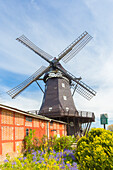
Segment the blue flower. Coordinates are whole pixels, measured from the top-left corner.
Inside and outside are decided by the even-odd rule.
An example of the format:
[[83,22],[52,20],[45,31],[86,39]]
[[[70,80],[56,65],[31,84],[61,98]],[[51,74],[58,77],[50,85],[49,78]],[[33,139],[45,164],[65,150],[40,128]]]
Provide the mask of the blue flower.
[[24,157],[23,160],[24,160],[28,158]]
[[70,163],[65,164],[69,167],[71,167]]
[[24,166],[23,162],[22,164],[22,168]]
[[44,158],[39,158],[43,161],[44,161]]
[[53,150],[53,154],[57,153],[55,152],[57,151]]
[[12,165],[16,165],[16,164],[15,160],[13,163],[12,161]]
[[61,169],[65,169],[65,166],[64,165],[59,168]]
[[40,150],[37,151],[39,155],[41,152]]
[[63,157],[66,157],[68,155],[65,153],[64,152]]
[[22,158],[17,158],[20,160],[22,160]]
[[33,156],[33,159],[36,159],[36,156]]
[[31,153],[33,154],[32,155],[36,156],[36,151]]
[[7,160],[4,160],[5,163],[9,162],[9,160],[5,159]]
[[36,159],[34,159],[33,162],[36,162]]

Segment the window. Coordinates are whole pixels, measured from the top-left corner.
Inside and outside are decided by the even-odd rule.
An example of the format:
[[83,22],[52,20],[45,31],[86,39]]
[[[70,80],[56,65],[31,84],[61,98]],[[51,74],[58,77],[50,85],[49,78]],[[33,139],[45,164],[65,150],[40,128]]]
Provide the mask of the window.
[[63,83],[62,82],[62,87],[65,88],[65,84]]
[[69,107],[66,107],[66,111],[68,112],[69,111]]
[[32,118],[27,116],[26,117],[26,121],[32,122]]
[[28,136],[31,131],[32,133],[32,129],[26,129],[26,136]]
[[53,110],[52,109],[52,107],[49,107],[49,111]]
[[26,129],[26,136],[30,135],[29,134],[29,129]]
[[50,124],[50,126],[53,126],[53,121],[51,121]]
[[62,97],[64,98],[62,99],[67,100],[67,97],[65,96]]

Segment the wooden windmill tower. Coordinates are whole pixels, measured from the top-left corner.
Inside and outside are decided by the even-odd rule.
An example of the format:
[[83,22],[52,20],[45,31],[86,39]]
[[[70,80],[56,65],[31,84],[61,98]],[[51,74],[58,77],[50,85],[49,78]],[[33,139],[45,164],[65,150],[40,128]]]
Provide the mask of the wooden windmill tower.
[[[23,35],[16,39],[25,45],[45,60],[49,63],[49,67],[42,66],[31,76],[26,80],[14,88],[7,92],[12,98],[14,98],[31,84],[35,81],[41,89],[43,91],[38,82],[38,80],[43,80],[45,84],[45,87],[43,100],[39,113],[40,114],[50,118],[54,118],[55,119],[64,121],[68,123],[67,128],[68,134],[70,135],[74,134],[80,130],[82,122],[83,123],[87,123],[86,129],[87,131],[90,126],[92,121],[94,121],[94,115],[93,113],[79,112],[76,108],[73,100],[73,96],[76,90],[76,92],[77,92],[84,97],[89,100],[94,96],[96,95],[96,92],[84,83],[81,81],[81,77],[77,78],[69,72],[63,68],[59,61],[62,60],[66,63],[78,53],[92,38],[86,31],[82,34],[74,41],[64,50],[59,54],[57,58],[54,58],[31,42],[28,38]],[[73,94],[71,92],[71,87],[75,88],[74,89]]]

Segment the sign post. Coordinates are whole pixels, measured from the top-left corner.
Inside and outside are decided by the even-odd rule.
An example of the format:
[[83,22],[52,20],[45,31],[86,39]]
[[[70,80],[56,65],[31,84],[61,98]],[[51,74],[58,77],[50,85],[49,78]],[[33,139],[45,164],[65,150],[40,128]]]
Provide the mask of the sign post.
[[104,129],[106,129],[105,125],[107,124],[108,124],[108,115],[106,114],[100,114],[100,120],[101,124],[103,124],[104,125]]

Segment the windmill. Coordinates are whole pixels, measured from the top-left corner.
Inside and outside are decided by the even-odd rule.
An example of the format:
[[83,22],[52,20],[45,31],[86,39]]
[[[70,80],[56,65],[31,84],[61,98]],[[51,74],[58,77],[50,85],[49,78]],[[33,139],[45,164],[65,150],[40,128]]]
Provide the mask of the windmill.
[[[67,122],[67,130],[69,135],[75,134],[78,130],[79,131],[82,123],[88,123],[86,127],[86,129],[90,127],[92,121],[94,121],[94,114],[90,115],[89,113],[86,113],[87,116],[83,116],[82,112],[80,113],[76,108],[73,100],[73,96],[76,90],[76,92],[77,92],[85,98],[89,100],[94,96],[96,95],[96,92],[91,88],[83,82],[81,81],[81,77],[79,78],[76,77],[66,70],[64,69],[60,63],[60,59],[61,60],[65,63],[66,63],[76,55],[92,38],[89,34],[85,31],[65,49],[59,54],[57,58],[50,55],[38,47],[33,43],[26,37],[23,35],[20,37],[15,40],[17,40],[29,48],[49,63],[49,67],[42,66],[32,75],[26,80],[14,88],[7,92],[13,99],[34,82],[36,82],[44,94],[42,104],[40,109],[39,114],[52,118],[65,121]],[[38,81],[39,80],[43,80],[45,84],[45,89],[44,92]],[[73,89],[73,95],[71,92],[71,86]]]

